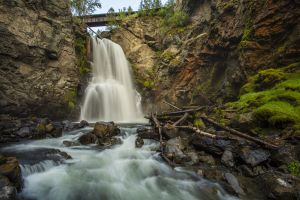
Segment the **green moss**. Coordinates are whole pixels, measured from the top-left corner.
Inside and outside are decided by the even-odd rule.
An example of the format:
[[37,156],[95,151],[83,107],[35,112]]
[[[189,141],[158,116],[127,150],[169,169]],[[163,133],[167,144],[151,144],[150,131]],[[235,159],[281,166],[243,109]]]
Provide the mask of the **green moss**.
[[195,119],[193,125],[198,128],[202,128],[206,126],[205,125],[204,122],[200,119]]
[[46,127],[45,124],[39,123],[36,128],[37,132],[39,133],[43,133],[46,131]]
[[163,52],[160,56],[160,58],[166,60],[170,60],[174,58],[175,55],[176,54],[170,51],[167,50]]
[[293,162],[289,163],[288,168],[289,172],[294,175],[300,177],[300,165],[299,161],[291,161]]
[[66,93],[64,97],[64,99],[69,108],[70,109],[74,109],[77,101],[76,100],[76,96],[77,96],[76,94],[76,90],[74,89],[75,90],[71,90]]
[[243,113],[249,112],[253,112],[254,118],[259,125],[267,127],[284,128],[290,125],[293,125],[295,131],[300,123],[300,83],[299,64],[295,63],[279,69],[270,69],[261,71],[256,75],[253,76],[248,79],[248,83],[243,86],[241,90],[241,94],[239,100],[235,102],[228,103],[226,107],[238,110]]
[[280,101],[270,101],[272,102],[267,102],[267,103],[254,110],[254,118],[259,121],[266,122],[271,125],[280,128],[286,127],[286,125],[296,123],[300,121],[300,114],[293,106],[286,102]]
[[89,73],[91,70],[89,65],[87,61],[87,50],[86,48],[87,38],[83,37],[76,37],[75,42],[75,49],[77,57],[77,64],[79,68],[80,73],[83,74]]
[[143,82],[143,86],[146,88],[153,88],[154,84],[154,82],[150,80],[146,80]]

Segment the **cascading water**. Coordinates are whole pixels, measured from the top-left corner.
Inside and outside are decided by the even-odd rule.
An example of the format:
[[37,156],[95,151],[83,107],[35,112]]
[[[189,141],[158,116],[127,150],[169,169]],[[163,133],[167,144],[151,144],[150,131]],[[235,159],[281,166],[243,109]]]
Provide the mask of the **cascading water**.
[[92,68],[93,70],[93,77],[87,88],[84,103],[81,112],[81,120],[86,120],[90,122],[100,121],[129,122],[143,122],[143,116],[141,111],[140,98],[133,85],[128,61],[127,60],[121,47],[117,44],[107,39],[102,39],[92,38],[93,56]]

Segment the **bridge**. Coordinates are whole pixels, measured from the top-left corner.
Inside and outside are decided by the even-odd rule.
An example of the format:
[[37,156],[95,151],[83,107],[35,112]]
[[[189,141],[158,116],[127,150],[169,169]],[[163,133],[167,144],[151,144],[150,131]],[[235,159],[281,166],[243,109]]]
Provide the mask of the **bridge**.
[[[102,14],[98,14],[82,16],[81,17],[82,20],[87,26],[92,27],[106,26],[109,22],[112,16],[106,13]],[[114,16],[117,21],[120,20],[119,13],[113,13]],[[125,15],[129,15],[129,14],[128,12],[125,12]],[[133,14],[137,12],[131,12],[130,14],[131,14]]]

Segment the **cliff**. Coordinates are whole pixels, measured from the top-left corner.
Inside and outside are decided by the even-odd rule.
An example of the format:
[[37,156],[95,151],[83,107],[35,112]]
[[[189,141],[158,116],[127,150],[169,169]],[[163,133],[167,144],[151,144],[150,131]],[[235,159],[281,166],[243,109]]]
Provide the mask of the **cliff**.
[[65,0],[34,1],[24,0],[10,0],[12,1],[0,0],[0,7],[0,97],[1,115],[6,114],[19,117],[37,116],[41,117],[46,116],[54,119],[66,117],[70,111],[69,107],[74,107],[74,104],[76,96],[75,92],[80,78],[79,68],[77,64],[75,49],[75,33],[69,6],[69,1]]
[[108,36],[123,47],[133,67],[137,83],[147,105],[151,103],[156,104],[154,109],[160,110],[167,107],[160,102],[164,99],[179,106],[188,105],[214,105],[238,99],[242,85],[246,83],[247,79],[261,70],[271,68],[279,68],[299,61],[300,50],[299,23],[299,2],[291,0],[277,1],[252,1],[246,0],[242,1],[234,0],[226,1],[216,0],[212,1],[178,0],[175,9],[184,10],[191,16],[188,26],[165,31],[160,17],[136,17],[124,21],[121,27],[111,32]]

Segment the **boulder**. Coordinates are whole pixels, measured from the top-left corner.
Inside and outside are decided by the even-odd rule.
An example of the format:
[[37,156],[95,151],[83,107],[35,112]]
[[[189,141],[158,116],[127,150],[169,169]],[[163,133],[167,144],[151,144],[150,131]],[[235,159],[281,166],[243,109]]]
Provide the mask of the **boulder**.
[[29,127],[24,127],[20,128],[17,132],[17,135],[21,137],[25,137],[29,136],[31,132]]
[[77,128],[83,128],[89,126],[89,123],[87,121],[83,120],[81,120],[79,124],[76,125]]
[[105,138],[115,136],[119,134],[120,132],[120,131],[115,125],[113,122],[97,122],[94,127],[93,134],[97,136],[99,138]]
[[63,129],[61,128],[56,127],[51,133],[51,137],[52,136],[56,138],[61,137],[63,133]]
[[243,189],[241,188],[239,183],[237,179],[233,174],[229,173],[225,173],[224,176],[226,180],[231,186],[237,194],[241,195],[245,195],[245,193]]
[[184,147],[185,149],[182,139],[179,137],[175,138],[174,138],[167,141],[165,145],[164,151],[167,157],[173,160],[177,163],[181,163],[181,162],[186,160],[187,158],[187,156],[183,153]]
[[267,151],[262,149],[258,149],[252,150],[248,147],[244,147],[240,152],[240,156],[245,162],[253,167],[254,167],[260,164],[265,161],[270,157],[270,153]]
[[80,136],[78,140],[79,140],[80,144],[84,145],[93,144],[98,144],[98,139],[96,135],[92,133],[86,133],[88,134],[83,134],[85,135]]
[[143,139],[152,139],[158,141],[159,141],[159,135],[158,133],[154,131],[152,127],[141,127],[137,129],[137,132],[138,136],[142,138]]
[[221,162],[225,165],[229,167],[233,167],[234,165],[234,160],[233,153],[229,150],[225,150],[221,158]]
[[74,127],[73,123],[68,120],[64,120],[63,122],[62,120],[63,130],[66,131],[71,131]]
[[9,180],[9,179],[4,176],[0,175],[0,199],[3,200],[12,200],[16,199],[17,191],[16,189]]
[[63,145],[67,147],[76,146],[81,145],[76,141],[63,141]]
[[53,125],[53,124],[50,123],[45,126],[45,130],[47,133],[51,133],[55,128]]
[[7,177],[12,184],[18,189],[16,190],[20,190],[22,186],[22,178],[21,171],[18,160],[14,157],[3,157],[2,155],[1,161],[2,159],[0,166],[0,175]]
[[137,137],[135,143],[136,148],[141,148],[144,144],[144,142],[142,138],[141,137]]

